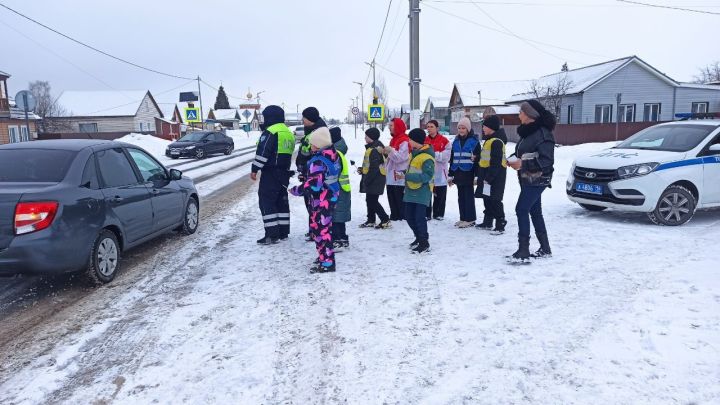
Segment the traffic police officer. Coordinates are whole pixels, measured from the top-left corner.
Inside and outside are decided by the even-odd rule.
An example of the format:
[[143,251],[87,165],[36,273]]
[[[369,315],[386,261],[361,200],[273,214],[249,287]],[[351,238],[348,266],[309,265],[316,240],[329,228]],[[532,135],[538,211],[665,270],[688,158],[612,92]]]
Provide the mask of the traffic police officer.
[[285,112],[280,106],[270,105],[263,110],[264,128],[258,143],[255,159],[252,165],[251,180],[256,181],[258,172],[262,171],[259,187],[259,204],[263,219],[265,231],[265,236],[258,240],[258,244],[269,245],[288,238],[290,226],[290,214],[287,191],[289,179],[294,173],[290,172],[291,160],[295,145],[295,139],[293,134],[285,124]]

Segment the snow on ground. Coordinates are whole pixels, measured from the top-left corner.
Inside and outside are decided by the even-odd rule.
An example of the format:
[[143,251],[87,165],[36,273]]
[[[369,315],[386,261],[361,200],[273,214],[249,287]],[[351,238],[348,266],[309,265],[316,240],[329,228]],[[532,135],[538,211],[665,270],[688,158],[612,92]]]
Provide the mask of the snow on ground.
[[151,135],[132,133],[118,139],[117,141],[134,145],[142,148],[152,155],[162,163],[167,164],[171,163],[173,160],[164,155],[168,145],[172,142]]
[[[389,403],[570,404],[711,404],[720,402],[720,281],[714,249],[720,236],[720,212],[700,212],[690,224],[675,228],[652,226],[643,214],[615,212],[591,213],[566,200],[564,185],[573,157],[607,145],[584,145],[558,148],[554,185],[542,197],[555,258],[519,267],[506,265],[504,256],[515,251],[517,230],[513,210],[519,187],[513,174],[509,175],[505,203],[510,224],[507,234],[498,237],[473,229],[453,229],[457,216],[457,193],[450,188],[446,221],[429,223],[433,253],[422,256],[410,255],[407,246],[413,236],[405,223],[396,222],[391,230],[357,229],[365,217],[364,197],[357,192],[359,177],[353,173],[353,219],[348,228],[353,248],[338,254],[338,273],[318,275],[307,274],[314,257],[313,245],[302,241],[307,219],[301,199],[291,197],[293,233],[289,242],[260,248],[254,242],[263,232],[254,192],[185,240],[138,283],[137,290],[120,302],[106,302],[98,311],[97,327],[79,331],[64,338],[74,357],[61,346],[39,359],[30,359],[26,369],[0,386],[0,403],[35,402],[56,396],[44,388],[68,384],[61,398],[68,403],[331,403],[376,404]],[[362,162],[362,141],[353,139],[351,126],[343,128],[353,161]],[[108,320],[129,322],[112,335],[101,334]],[[130,300],[149,302],[138,311],[128,310]],[[76,370],[95,370],[91,377]],[[174,283],[158,282],[168,275]]]

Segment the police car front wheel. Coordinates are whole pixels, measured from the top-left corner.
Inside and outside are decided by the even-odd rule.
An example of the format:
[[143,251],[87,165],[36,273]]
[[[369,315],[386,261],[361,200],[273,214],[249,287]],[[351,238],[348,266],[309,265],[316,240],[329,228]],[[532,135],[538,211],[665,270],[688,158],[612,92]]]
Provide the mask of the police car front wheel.
[[648,213],[648,216],[652,222],[658,225],[671,226],[677,226],[687,223],[694,215],[696,207],[696,199],[692,192],[686,188],[678,185],[672,185],[666,189],[660,197],[656,207],[653,211]]

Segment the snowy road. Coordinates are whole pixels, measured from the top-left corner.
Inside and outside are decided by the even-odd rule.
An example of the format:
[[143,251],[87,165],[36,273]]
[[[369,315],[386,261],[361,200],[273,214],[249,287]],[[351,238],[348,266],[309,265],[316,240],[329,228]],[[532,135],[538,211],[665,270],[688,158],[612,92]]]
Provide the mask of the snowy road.
[[[261,231],[254,192],[247,182],[223,189],[222,179],[207,185],[217,191],[199,233],[189,238],[168,237],[130,256],[127,268],[112,285],[84,291],[76,301],[63,305],[63,295],[80,287],[51,285],[12,309],[18,320],[45,307],[43,316],[29,329],[12,334],[17,322],[0,330],[0,403],[262,403],[443,404],[448,403],[711,404],[720,402],[720,280],[714,247],[720,237],[720,212],[701,212],[687,227],[661,228],[649,224],[644,215],[613,212],[590,213],[567,201],[563,185],[573,156],[601,145],[558,149],[557,177],[543,199],[556,257],[521,268],[506,265],[502,256],[515,250],[514,219],[506,235],[495,237],[474,229],[456,230],[456,191],[449,192],[447,221],[429,223],[433,253],[419,257],[408,254],[406,246],[412,238],[406,224],[396,222],[390,231],[357,230],[365,209],[360,195],[355,195],[350,233],[352,249],[338,254],[338,274],[310,275],[307,271],[313,259],[313,248],[299,237],[305,222],[301,201],[292,200],[293,237],[286,243],[260,249],[254,244]],[[519,189],[510,175],[505,205],[509,215]],[[352,140],[350,158],[360,162],[361,148]]]

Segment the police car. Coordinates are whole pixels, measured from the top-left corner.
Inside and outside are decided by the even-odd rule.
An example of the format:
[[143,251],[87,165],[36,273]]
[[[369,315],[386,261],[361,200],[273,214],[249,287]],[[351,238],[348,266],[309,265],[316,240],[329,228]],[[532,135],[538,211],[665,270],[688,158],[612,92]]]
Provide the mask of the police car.
[[673,226],[682,225],[691,219],[698,208],[720,207],[720,120],[695,120],[660,124],[641,131],[612,148],[578,158],[574,162],[565,187],[570,200],[591,211],[600,211],[610,208],[628,211],[645,212],[655,224]]

